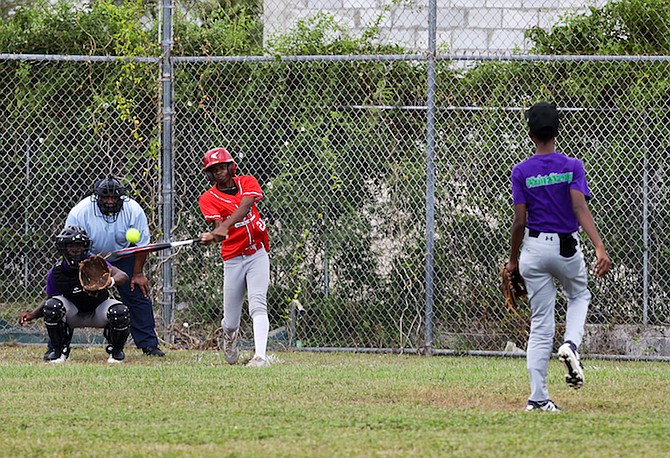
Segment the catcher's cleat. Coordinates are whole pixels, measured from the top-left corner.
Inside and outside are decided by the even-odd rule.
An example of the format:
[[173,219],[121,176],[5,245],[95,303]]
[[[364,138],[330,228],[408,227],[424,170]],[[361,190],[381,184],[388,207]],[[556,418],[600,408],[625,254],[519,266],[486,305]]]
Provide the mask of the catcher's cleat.
[[53,360],[57,358],[55,350],[51,348],[48,348],[43,357],[43,360],[47,362]]
[[558,357],[560,361],[564,363],[566,368],[565,381],[571,387],[575,389],[579,389],[582,387],[584,380],[584,376],[581,363],[576,349],[572,349],[574,344],[570,342],[566,342],[558,349]]
[[224,330],[223,334],[224,348],[224,352],[225,358],[228,363],[232,365],[236,363],[238,359],[239,355],[238,350],[236,346],[238,333],[238,330],[230,332]]
[[51,352],[44,355],[44,360],[52,364],[60,364],[64,363],[68,360],[70,352],[70,346],[66,346],[60,351],[54,350]]
[[270,364],[268,360],[259,356],[255,356],[245,365],[248,367],[266,367],[270,366]]
[[109,355],[107,362],[110,363],[122,363],[125,358],[125,354],[122,348],[116,348],[112,345],[107,345],[106,351]]
[[526,412],[535,411],[539,411],[556,412],[560,414],[561,410],[552,400],[538,401],[533,401],[529,400],[527,405],[525,409]]
[[68,358],[66,355],[62,354],[57,358],[49,361],[50,364],[61,364],[66,362]]
[[125,358],[125,353],[121,350],[112,350],[112,351],[109,356],[107,362],[110,363],[122,363]]

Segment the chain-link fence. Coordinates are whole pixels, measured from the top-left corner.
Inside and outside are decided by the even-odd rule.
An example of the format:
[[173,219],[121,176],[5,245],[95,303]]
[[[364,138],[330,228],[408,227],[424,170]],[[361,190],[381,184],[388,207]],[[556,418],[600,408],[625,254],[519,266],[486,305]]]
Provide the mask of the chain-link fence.
[[[71,206],[90,193],[94,179],[109,174],[118,175],[145,208],[155,240],[189,238],[206,229],[196,199],[209,186],[201,168],[204,151],[223,145],[235,156],[240,172],[257,176],[266,196],[259,209],[269,225],[272,245],[269,301],[271,345],[289,347],[419,350],[496,351],[525,346],[529,310],[507,311],[499,289],[499,270],[508,253],[512,214],[510,174],[513,165],[532,154],[522,111],[537,99],[556,101],[563,115],[558,150],[583,159],[592,193],[590,207],[615,263],[610,277],[590,283],[593,294],[584,349],[586,353],[670,355],[665,339],[670,319],[666,218],[670,101],[669,57],[476,56],[389,54],[379,55],[173,58],[172,111],[166,113],[161,96],[160,59],[77,58],[72,56],[0,56],[1,147],[0,328],[3,341],[44,342],[42,322],[16,328],[18,311],[35,307],[43,297],[46,270],[58,258],[52,243]],[[222,304],[223,265],[217,248],[193,247],[150,256],[148,268],[160,334],[170,345],[191,348],[214,348],[218,343]],[[167,161],[164,155],[166,116],[172,133]],[[252,342],[249,318],[244,314],[242,339]],[[558,324],[564,323],[565,300],[558,298]],[[594,258],[588,238],[584,237],[587,261]]]

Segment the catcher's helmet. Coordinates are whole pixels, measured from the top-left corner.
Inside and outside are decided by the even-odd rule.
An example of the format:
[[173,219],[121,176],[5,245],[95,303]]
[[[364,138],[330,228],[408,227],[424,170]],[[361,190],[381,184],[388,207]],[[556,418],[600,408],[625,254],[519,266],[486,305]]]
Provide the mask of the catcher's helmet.
[[[80,262],[87,258],[91,247],[91,241],[85,229],[79,226],[66,226],[56,237],[56,246],[57,250],[63,257],[69,267],[77,268]],[[72,250],[68,250],[68,245],[74,245],[81,245],[82,249],[79,253],[75,254]]]
[[[94,192],[92,197],[95,202],[97,202],[98,207],[104,216],[115,216],[120,212],[123,206],[123,198],[126,194],[126,190],[117,179],[111,177],[97,180],[94,185]],[[115,199],[102,199],[106,197],[115,197]]]
[[220,147],[209,150],[205,153],[204,160],[204,168],[205,174],[210,181],[214,181],[213,174],[207,170],[215,164],[224,163],[228,163],[228,172],[231,177],[236,175],[236,165],[230,153],[224,148]]

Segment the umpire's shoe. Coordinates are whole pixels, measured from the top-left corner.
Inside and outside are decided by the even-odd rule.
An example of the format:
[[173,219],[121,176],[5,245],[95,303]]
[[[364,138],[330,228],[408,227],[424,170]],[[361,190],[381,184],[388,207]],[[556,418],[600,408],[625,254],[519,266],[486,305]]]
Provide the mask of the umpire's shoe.
[[574,343],[570,341],[566,341],[558,350],[558,359],[563,362],[566,368],[565,381],[571,387],[575,389],[579,389],[582,387],[584,380],[584,376],[581,363]]
[[149,346],[142,349],[143,353],[148,356],[164,357],[166,355],[165,354],[162,350],[157,347],[151,346]]

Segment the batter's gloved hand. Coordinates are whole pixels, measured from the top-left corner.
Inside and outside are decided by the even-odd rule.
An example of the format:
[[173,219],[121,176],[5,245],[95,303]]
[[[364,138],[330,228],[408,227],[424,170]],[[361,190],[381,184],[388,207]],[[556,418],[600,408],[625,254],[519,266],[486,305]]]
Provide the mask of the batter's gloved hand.
[[501,287],[503,295],[504,295],[507,308],[517,316],[520,316],[516,310],[517,300],[527,295],[525,283],[517,268],[510,272],[505,264],[501,270]]
[[97,255],[88,258],[81,262],[79,266],[79,278],[82,286],[85,291],[91,293],[97,292],[112,286],[114,282],[111,273],[111,268],[102,256]]

